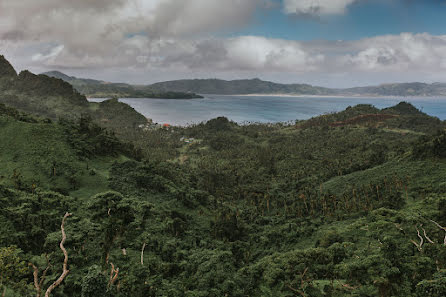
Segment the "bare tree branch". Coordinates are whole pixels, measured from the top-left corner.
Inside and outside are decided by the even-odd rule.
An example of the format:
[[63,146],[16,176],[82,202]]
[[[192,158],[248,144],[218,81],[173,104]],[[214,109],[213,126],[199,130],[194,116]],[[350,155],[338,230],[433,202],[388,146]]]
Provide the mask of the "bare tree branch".
[[146,245],[145,241],[142,247],[141,254],[141,265],[144,265],[144,252]]
[[403,231],[405,230],[401,227],[402,226],[396,223],[394,223],[395,226],[398,230]]
[[417,232],[417,236],[418,236],[420,240],[419,247],[420,245],[420,251],[422,248],[423,243],[424,245],[424,240],[422,236],[421,237],[420,232],[418,228],[416,227]]
[[48,255],[45,255],[45,257],[47,261],[47,266],[43,272],[39,282],[39,271],[38,267],[31,263],[29,263],[29,266],[32,266],[33,270],[34,288],[35,286],[36,293],[36,297],[40,297],[41,295],[42,287],[46,277],[46,275],[50,267],[50,263],[48,257]]
[[415,227],[417,231],[417,236],[419,237],[420,241],[420,243],[417,243],[413,240],[410,241],[417,247],[417,248],[421,253],[422,251],[422,246],[424,242],[424,240],[422,236],[421,237],[420,232],[417,226]]
[[47,266],[43,272],[41,277],[39,285],[40,287],[41,288],[43,284],[46,277],[46,275],[51,266],[49,260],[48,256],[46,253],[45,256],[47,262]]
[[119,274],[119,269],[118,267],[115,271],[115,274],[111,282],[111,286],[113,286],[117,279]]
[[63,271],[59,278],[46,290],[45,297],[49,297],[51,293],[56,287],[60,285],[68,274],[69,272],[68,267],[67,269],[68,263],[67,265],[68,259],[68,254],[64,246],[64,244],[66,240],[66,235],[65,231],[64,226],[66,220],[71,214],[67,212],[64,216],[62,220],[61,227],[62,239],[59,246],[63,253],[64,254]]
[[292,291],[296,293],[297,293],[303,297],[306,297],[305,293],[299,290],[294,288],[290,285],[287,285],[288,288]]
[[426,231],[423,227],[422,229],[425,237],[427,239],[429,243],[434,244],[434,242],[427,236]]
[[117,279],[119,274],[119,268],[115,268],[114,264],[111,262],[110,263],[111,267],[109,283],[109,287],[113,286]]
[[41,291],[41,289],[38,274],[39,273],[38,268],[33,264],[31,263],[28,265],[32,266],[33,270],[34,285],[36,292],[36,297],[40,297]]
[[[429,220],[432,222],[436,225],[441,229],[446,232],[446,228],[444,227],[443,227],[436,222],[432,220]],[[443,243],[446,247],[446,234],[445,232],[444,243]]]

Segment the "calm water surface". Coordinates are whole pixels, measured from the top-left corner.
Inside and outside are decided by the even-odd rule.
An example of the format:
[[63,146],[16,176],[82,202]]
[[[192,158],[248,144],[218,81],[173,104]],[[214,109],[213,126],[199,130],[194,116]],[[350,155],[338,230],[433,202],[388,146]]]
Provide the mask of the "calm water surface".
[[[151,99],[120,99],[120,101],[128,104],[145,116],[157,123],[183,126],[209,120],[220,116],[224,116],[235,122],[241,123],[258,122],[262,123],[283,122],[308,119],[315,116],[343,110],[349,106],[360,104],[371,104],[379,108],[390,107],[402,101],[408,101],[427,114],[446,120],[446,98],[356,98],[300,97],[254,96],[234,96],[208,95],[203,99],[181,100]],[[90,99],[90,101],[101,101],[101,99]]]

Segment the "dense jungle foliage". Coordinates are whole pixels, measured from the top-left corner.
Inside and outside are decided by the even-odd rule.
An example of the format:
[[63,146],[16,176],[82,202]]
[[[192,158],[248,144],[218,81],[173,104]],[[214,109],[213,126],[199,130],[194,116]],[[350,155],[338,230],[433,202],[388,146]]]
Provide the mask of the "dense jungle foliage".
[[[293,124],[265,124],[238,125],[223,117],[191,127],[151,130],[138,127],[126,117],[117,118],[123,125],[110,125],[108,121],[97,121],[93,113],[54,118],[38,109],[30,114],[0,103],[0,294],[7,296],[42,296],[62,274],[66,258],[68,274],[51,292],[51,296],[216,296],[305,296],[309,297],[398,296],[446,296],[446,124],[419,111],[410,104],[403,102],[391,108],[380,110],[368,105],[351,107],[340,113],[326,115]],[[106,101],[103,111],[117,103]],[[67,256],[60,247],[61,239]],[[62,241],[62,229],[67,237]]]

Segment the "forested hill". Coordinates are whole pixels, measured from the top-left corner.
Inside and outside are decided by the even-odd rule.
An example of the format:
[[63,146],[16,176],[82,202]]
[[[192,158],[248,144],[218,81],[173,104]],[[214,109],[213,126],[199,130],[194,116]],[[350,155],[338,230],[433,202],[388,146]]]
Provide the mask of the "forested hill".
[[87,96],[101,98],[105,97],[160,98],[175,99],[184,98],[188,99],[193,98],[200,98],[201,96],[196,94],[221,94],[225,95],[244,94],[282,94],[334,96],[446,96],[446,84],[440,83],[429,84],[416,82],[412,83],[382,84],[384,85],[339,89],[326,88],[304,84],[281,84],[257,79],[235,80],[230,81],[215,79],[200,79],[168,81],[142,86],[132,85],[121,83],[110,83],[98,80],[79,78],[67,75],[58,71],[45,72],[45,75],[61,79],[73,85],[77,91]]
[[[29,297],[52,290],[51,296],[112,297],[261,296],[364,297],[443,297],[446,293],[446,249],[444,242],[446,219],[446,140],[445,123],[421,112],[406,102],[381,110],[369,105],[353,106],[339,113],[325,115],[291,125],[238,125],[225,118],[218,118],[194,127],[151,130],[132,128],[127,133],[133,144],[124,143],[89,119],[51,121],[24,113],[0,104],[0,289],[6,297]],[[63,275],[59,285],[51,285]],[[62,230],[67,238],[62,241]]]
[[297,296],[320,297],[446,297],[446,246],[444,242],[446,221],[446,123],[428,115],[406,102],[384,109],[368,105],[352,106],[343,111],[293,123],[239,125],[223,117],[185,128],[148,129],[136,123],[146,120],[128,106],[115,100],[93,105],[63,80],[25,73],[17,75],[10,64],[0,58],[0,294],[6,297],[50,296],[59,297],[194,297]]
[[362,87],[346,89],[342,90],[341,93],[356,95],[355,94],[361,95],[380,96],[446,96],[446,83],[437,83],[429,84],[417,82],[412,83],[405,83],[385,84],[377,86]]
[[289,85],[263,81],[259,79],[243,80],[234,80],[230,81],[215,79],[195,79],[193,80],[180,80],[156,83],[150,86],[154,89],[161,91],[166,90],[170,90],[188,92],[195,92],[201,94],[223,94],[227,95],[236,94],[253,94],[257,93],[268,94],[276,94],[280,93],[293,94],[329,95],[332,90],[328,89],[304,84],[291,84]]
[[151,98],[174,99],[183,99],[202,98],[200,95],[190,92],[167,90],[160,91],[154,89],[149,86],[141,86],[122,83],[112,83],[98,80],[79,78],[70,76],[58,71],[44,72],[43,74],[52,77],[61,79],[71,84],[79,92],[87,96],[97,98],[108,98],[112,97],[127,98]]
[[333,89],[314,86],[303,84],[281,84],[265,81],[259,79],[245,80],[234,80],[230,81],[215,79],[197,79],[193,80],[180,80],[156,83],[150,87],[158,91],[170,90],[184,92],[195,92],[201,94],[223,94],[227,95],[236,94],[285,94],[308,95],[365,96],[446,96],[446,84],[436,83],[432,84],[418,83],[411,83],[389,84],[375,86],[341,89]]
[[99,103],[91,103],[68,83],[61,79],[54,78],[44,75],[36,75],[26,70],[23,71],[18,74],[7,60],[2,56],[0,56],[0,103],[6,104],[19,110],[25,112],[54,120],[61,118],[65,118],[73,120],[86,116],[91,118],[103,127],[109,128],[118,133],[129,127],[134,127],[147,123],[147,119],[128,105],[114,100],[109,100]]

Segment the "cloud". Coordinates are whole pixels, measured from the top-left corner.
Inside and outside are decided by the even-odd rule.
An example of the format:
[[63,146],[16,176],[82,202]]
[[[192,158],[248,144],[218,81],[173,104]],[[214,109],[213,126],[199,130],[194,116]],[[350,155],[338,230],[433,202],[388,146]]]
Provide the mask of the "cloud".
[[150,68],[157,68],[164,69],[169,68],[203,70],[210,71],[231,71],[235,70],[242,71],[287,71],[300,72],[312,70],[314,65],[321,62],[324,58],[321,54],[311,54],[302,49],[302,44],[296,41],[290,41],[278,39],[272,39],[256,36],[239,36],[241,37],[218,39],[214,38],[197,40],[190,40],[176,39],[160,40],[153,42],[146,40],[150,55],[138,55],[138,63],[147,63],[143,66]]
[[[446,80],[446,36],[408,33],[381,36],[351,41],[294,41],[255,36],[222,37],[229,30],[246,26],[254,17],[258,9],[268,8],[276,2],[265,0],[81,0],[74,1],[60,0],[0,0],[0,53],[5,54],[20,68],[29,68],[38,70],[67,69],[89,76],[94,72],[106,80],[108,73],[114,73],[114,79],[124,81],[138,76],[139,82],[160,80],[157,75],[161,73],[166,78],[184,74],[188,76],[251,77],[276,78],[285,81],[317,81],[317,77],[325,77],[324,82],[333,81],[369,80],[372,74],[379,80],[391,80],[429,74],[429,79]],[[318,17],[344,13],[355,0],[283,0],[283,11],[288,14],[306,14]],[[424,75],[415,80],[423,80]]]
[[221,71],[230,70],[255,70],[263,72],[269,72],[280,71],[292,73],[311,72],[324,72],[373,71],[417,71],[421,70],[438,72],[446,70],[446,36],[436,36],[425,33],[421,34],[402,33],[398,35],[387,35],[353,41],[334,41],[302,42],[253,36],[243,36],[232,38],[206,38],[197,40],[181,39],[163,39],[154,43],[149,40],[145,41],[150,53],[151,60],[146,58],[148,67],[178,67],[186,69],[213,69]]
[[[160,80],[155,75],[162,72],[164,77],[168,77],[167,73],[172,73],[172,78],[176,77],[174,73],[190,73],[187,77],[196,77],[200,75],[226,77],[247,77],[251,76],[269,78],[276,77],[287,82],[310,79],[310,83],[320,77],[326,77],[323,83],[331,85],[329,78],[335,81],[344,80],[344,85],[355,79],[358,84],[368,84],[376,80],[398,81],[411,75],[409,80],[423,80],[428,78],[442,81],[446,80],[446,36],[439,35],[403,33],[398,35],[387,35],[350,41],[297,41],[268,38],[260,36],[241,36],[229,38],[223,38],[203,36],[195,37],[170,36],[153,39],[146,35],[140,34],[125,38],[116,44],[97,53],[93,51],[78,51],[74,48],[68,48],[61,44],[33,42],[8,47],[0,42],[0,47],[6,49],[6,54],[21,57],[12,60],[21,60],[23,64],[48,69],[84,69],[85,75],[102,68],[102,73],[107,73],[107,69],[120,69],[122,76],[121,80],[126,80],[132,72],[152,77],[152,81]],[[363,83],[358,78],[363,78]]]
[[346,11],[347,7],[357,0],[284,0],[284,12],[288,14],[292,14],[300,16],[314,16],[329,15],[342,14]]
[[298,72],[310,70],[315,62],[319,62],[324,59],[322,55],[313,55],[303,50],[300,42],[275,39],[270,39],[262,37],[250,36],[245,36],[237,38],[231,39],[226,42],[225,47],[227,54],[228,68],[237,68],[253,70],[261,70],[268,69],[271,71],[293,71]]
[[153,18],[146,22],[148,32],[158,35],[166,36],[167,35],[187,35],[206,32],[214,32],[223,29],[230,29],[237,28],[248,23],[256,9],[263,1],[255,0],[225,0],[224,2],[217,0],[191,0],[187,1],[181,0],[170,0],[161,2],[156,8]]
[[229,29],[244,25],[249,22],[257,8],[267,5],[268,0],[225,0],[223,4],[221,0],[124,0],[78,0],[74,1],[62,0],[1,0],[0,5],[0,39],[32,39],[37,40],[58,39],[67,43],[85,45],[86,41],[92,42],[97,41],[103,42],[113,41],[124,37],[128,34],[143,33],[155,37],[170,35],[175,36],[192,35]]
[[442,71],[446,70],[446,36],[434,36],[426,33],[420,34],[403,33],[399,35],[388,35],[365,39],[353,43],[354,47],[358,48],[357,52],[343,56],[340,62],[345,67],[354,67],[352,68],[372,71],[383,71],[388,70],[403,71],[410,70],[417,71],[421,70]]
[[[193,40],[199,37],[213,35],[243,26],[250,22],[258,8],[268,8],[269,0],[188,0],[78,0],[74,1],[62,0],[0,0],[0,40],[4,43],[28,43],[30,47],[36,47],[36,52],[31,54],[32,61],[56,66],[81,67],[121,66],[134,62],[137,54],[139,61],[150,55],[152,60],[160,57],[152,57],[160,47],[170,43],[170,39],[186,39]],[[60,50],[50,58],[38,51],[44,44],[52,44]]]
[[32,61],[42,62],[45,61],[56,58],[59,54],[63,51],[64,47],[63,45],[59,45],[52,48],[51,48],[49,52],[45,54],[41,53],[38,53],[32,56]]

